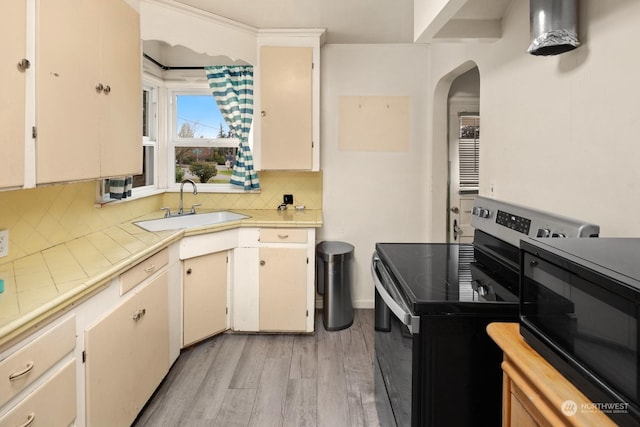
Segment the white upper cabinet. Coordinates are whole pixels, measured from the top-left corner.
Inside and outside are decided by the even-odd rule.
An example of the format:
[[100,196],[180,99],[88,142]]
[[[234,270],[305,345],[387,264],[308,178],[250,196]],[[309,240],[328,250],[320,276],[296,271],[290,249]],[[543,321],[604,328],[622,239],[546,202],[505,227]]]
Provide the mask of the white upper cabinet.
[[312,48],[304,47],[281,47],[263,46],[260,51],[261,120],[262,126],[261,140],[262,144],[262,168],[280,170],[311,170],[313,162],[312,101]]
[[26,76],[31,70],[17,65],[26,57],[26,2],[22,0],[3,0],[0,4],[0,16],[2,16],[2,25],[0,25],[0,37],[4,40],[2,50],[3,54],[0,60],[0,78],[3,83],[2,95],[0,99],[0,152],[0,188],[22,187],[24,182],[25,125],[25,88]]
[[492,42],[502,37],[501,19],[512,0],[414,0],[414,41],[420,43],[455,42],[473,41]]
[[319,133],[320,112],[320,48],[323,42],[324,29],[305,29],[303,30],[259,30],[258,35],[259,54],[255,80],[255,104],[253,129],[254,135],[256,164],[258,169],[269,170],[319,170],[320,131]]
[[37,6],[36,45],[37,66],[36,79],[37,142],[36,147],[36,183],[61,182],[140,173],[142,165],[141,132],[141,62],[139,13],[121,0],[39,0]]

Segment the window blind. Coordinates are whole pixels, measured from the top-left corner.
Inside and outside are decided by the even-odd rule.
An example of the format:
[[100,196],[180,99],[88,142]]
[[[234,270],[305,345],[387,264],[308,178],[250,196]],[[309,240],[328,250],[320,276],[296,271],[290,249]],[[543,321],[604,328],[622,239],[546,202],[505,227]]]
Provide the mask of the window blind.
[[460,186],[460,192],[474,192],[479,190],[479,144],[480,122],[480,117],[476,115],[461,115],[459,118],[460,125],[459,142],[459,164]]

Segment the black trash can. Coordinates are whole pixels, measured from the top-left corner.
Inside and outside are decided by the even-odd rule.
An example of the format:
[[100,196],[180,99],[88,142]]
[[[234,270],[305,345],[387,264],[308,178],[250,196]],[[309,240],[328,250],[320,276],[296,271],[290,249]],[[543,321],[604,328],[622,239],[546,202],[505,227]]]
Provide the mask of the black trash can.
[[323,323],[326,330],[331,331],[345,329],[352,325],[354,313],[351,294],[354,245],[343,242],[324,241],[317,244],[316,249],[316,282],[318,293],[323,295]]

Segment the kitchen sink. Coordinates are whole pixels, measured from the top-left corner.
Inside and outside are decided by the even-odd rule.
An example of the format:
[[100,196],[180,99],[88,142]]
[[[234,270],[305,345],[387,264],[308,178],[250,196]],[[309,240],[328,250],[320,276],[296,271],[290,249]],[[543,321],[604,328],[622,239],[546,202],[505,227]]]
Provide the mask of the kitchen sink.
[[250,217],[248,216],[229,211],[216,211],[216,212],[193,214],[188,214],[163,218],[148,220],[133,222],[138,226],[148,231],[156,232],[161,231],[174,230],[220,224],[228,222],[241,220]]

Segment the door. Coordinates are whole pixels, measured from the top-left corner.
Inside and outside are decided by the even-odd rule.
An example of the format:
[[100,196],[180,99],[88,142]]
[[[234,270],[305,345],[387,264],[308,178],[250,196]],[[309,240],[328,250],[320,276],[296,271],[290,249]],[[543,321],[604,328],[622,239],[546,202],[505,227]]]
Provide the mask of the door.
[[227,252],[223,251],[185,260],[183,267],[184,271],[183,282],[183,345],[186,346],[223,331],[227,328]]
[[3,57],[0,63],[0,77],[3,84],[2,96],[0,98],[0,127],[2,131],[0,135],[0,187],[20,187],[24,184],[25,120],[25,92],[26,74],[31,71],[19,68],[17,64],[26,56],[26,38],[25,23],[27,18],[26,11],[26,2],[22,0],[3,0],[0,4],[0,13],[3,19],[0,29],[0,36],[3,41]]
[[271,47],[263,46],[260,51],[261,78],[261,122],[262,168],[280,170],[310,170],[312,166],[312,57],[313,49],[306,47]]
[[261,331],[305,331],[307,320],[307,248],[273,248],[263,247],[258,250],[260,255],[259,304],[259,321]]
[[100,171],[99,116],[98,112],[100,99],[95,88],[99,82],[100,4],[97,0],[40,0],[37,5],[36,80],[37,93],[36,110],[38,135],[37,140],[37,183],[48,183],[97,178]]
[[146,402],[162,380],[169,368],[168,273],[163,272],[151,282],[135,292],[132,296],[126,299],[111,312],[90,326],[85,332],[86,358],[86,403],[87,425],[130,425]]
[[142,173],[142,107],[140,22],[139,13],[124,1],[103,0],[101,4],[101,43],[100,82],[109,87],[109,91],[102,93],[100,129],[101,168],[100,173],[102,177],[110,177]]
[[449,220],[449,228],[448,241],[454,243],[471,243],[473,239],[473,228],[471,224],[471,212],[475,198],[478,193],[480,160],[479,155],[479,129],[480,118],[478,112],[478,101],[461,101],[451,100],[449,111],[449,208],[448,216]]

